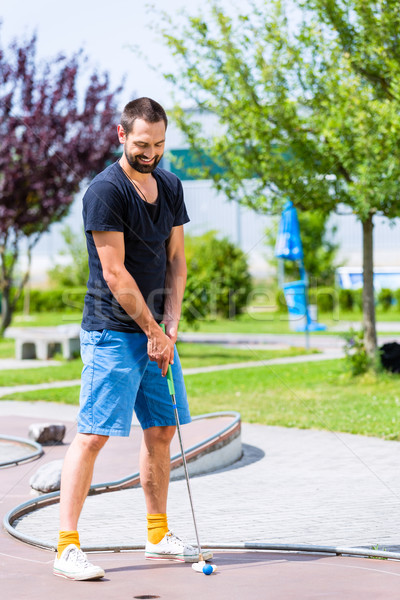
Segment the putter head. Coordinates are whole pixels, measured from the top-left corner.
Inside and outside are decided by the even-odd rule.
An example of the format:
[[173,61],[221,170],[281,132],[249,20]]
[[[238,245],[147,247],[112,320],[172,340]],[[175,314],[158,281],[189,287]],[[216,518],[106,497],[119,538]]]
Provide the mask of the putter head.
[[206,563],[205,561],[200,561],[196,563],[193,563],[192,565],[192,569],[193,569],[197,572],[203,573],[203,568]]
[[214,572],[217,570],[217,566],[213,564],[208,563],[205,561],[200,561],[192,564],[192,569],[199,573],[211,574],[209,573],[205,573],[204,568],[205,567],[210,567],[212,568],[212,572]]

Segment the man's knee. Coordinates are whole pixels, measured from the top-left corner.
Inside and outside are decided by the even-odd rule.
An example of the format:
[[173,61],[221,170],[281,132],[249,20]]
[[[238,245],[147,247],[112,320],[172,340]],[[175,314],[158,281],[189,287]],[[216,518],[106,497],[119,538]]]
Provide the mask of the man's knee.
[[102,449],[109,438],[109,436],[100,435],[96,434],[88,434],[78,433],[77,435],[79,443],[84,450],[91,452],[98,452]]
[[144,431],[144,435],[147,443],[151,445],[169,445],[171,442],[176,430],[176,426],[165,426],[161,427],[152,427]]

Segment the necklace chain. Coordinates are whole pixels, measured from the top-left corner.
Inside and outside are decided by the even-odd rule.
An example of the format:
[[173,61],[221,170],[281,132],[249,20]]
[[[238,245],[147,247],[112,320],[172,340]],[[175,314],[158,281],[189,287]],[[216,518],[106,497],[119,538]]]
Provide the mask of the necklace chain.
[[121,167],[126,176],[131,182],[134,186],[135,188],[138,192],[143,198],[146,203],[148,203],[148,201],[144,193],[131,177],[129,175],[122,166],[120,163],[120,165]]

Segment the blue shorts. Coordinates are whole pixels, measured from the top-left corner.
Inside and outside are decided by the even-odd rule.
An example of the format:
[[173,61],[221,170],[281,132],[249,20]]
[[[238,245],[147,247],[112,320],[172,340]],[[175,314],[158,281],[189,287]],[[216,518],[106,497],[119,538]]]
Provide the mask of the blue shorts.
[[[134,409],[142,429],[157,426],[168,426],[175,425],[174,412],[166,378],[162,376],[157,363],[149,360],[147,352],[147,336],[142,333],[133,333],[121,332],[105,329],[101,331],[88,331],[81,329],[81,354],[84,365],[82,373],[80,400],[80,411],[78,417],[78,432],[112,436],[129,436]],[[177,407],[181,424],[189,423],[191,420],[178,352],[175,347],[174,364],[171,366],[174,380]]]

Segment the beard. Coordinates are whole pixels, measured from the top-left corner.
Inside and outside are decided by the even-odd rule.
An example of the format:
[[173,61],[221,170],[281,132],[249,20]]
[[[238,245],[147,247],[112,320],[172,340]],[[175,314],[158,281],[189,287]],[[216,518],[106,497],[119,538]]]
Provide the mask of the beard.
[[139,155],[133,156],[135,155],[129,154],[125,149],[124,151],[125,157],[130,166],[138,172],[144,174],[152,173],[155,169],[159,163],[163,155],[160,156],[156,155],[151,163],[147,165],[139,162],[138,158],[144,158],[143,155]]

